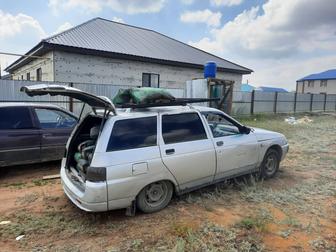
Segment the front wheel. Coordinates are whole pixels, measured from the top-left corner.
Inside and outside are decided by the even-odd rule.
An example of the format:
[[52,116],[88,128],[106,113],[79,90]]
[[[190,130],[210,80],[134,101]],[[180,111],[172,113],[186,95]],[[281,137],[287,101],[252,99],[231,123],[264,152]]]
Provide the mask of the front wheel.
[[279,154],[276,150],[272,149],[268,150],[261,165],[260,169],[260,173],[261,177],[266,179],[274,177],[274,176],[277,172],[279,168],[280,163],[280,159]]
[[142,190],[137,197],[136,201],[138,210],[139,209],[145,213],[150,213],[158,211],[166,207],[170,201],[172,197],[173,193],[173,186],[170,182],[166,181],[159,181],[148,185],[144,188]]

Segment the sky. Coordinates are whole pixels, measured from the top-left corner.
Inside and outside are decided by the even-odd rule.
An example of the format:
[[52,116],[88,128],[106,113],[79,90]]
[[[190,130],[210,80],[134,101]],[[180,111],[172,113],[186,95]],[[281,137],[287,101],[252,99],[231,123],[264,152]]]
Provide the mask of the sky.
[[[0,52],[6,52],[24,54],[42,39],[75,26],[95,17],[100,17],[128,24],[152,29],[228,60],[249,68],[255,71],[249,75],[244,75],[243,82],[247,82],[255,86],[267,86],[282,87],[291,90],[295,89],[296,80],[307,75],[324,71],[330,69],[336,69],[336,0],[170,0],[40,0],[0,0]],[[0,61],[2,70],[17,58],[16,57],[0,55]]]

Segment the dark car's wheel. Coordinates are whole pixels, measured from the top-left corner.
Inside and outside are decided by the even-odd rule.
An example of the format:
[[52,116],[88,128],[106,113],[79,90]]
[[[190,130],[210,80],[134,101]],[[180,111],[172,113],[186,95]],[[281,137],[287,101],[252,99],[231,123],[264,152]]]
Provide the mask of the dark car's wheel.
[[277,172],[279,168],[280,163],[280,159],[279,154],[275,149],[271,149],[269,150],[268,150],[261,165],[260,169],[260,173],[261,177],[266,179],[274,177],[274,176]]
[[170,182],[166,181],[160,181],[148,185],[144,188],[142,190],[137,197],[136,204],[137,202],[137,208],[144,212],[145,213],[150,213],[158,211],[166,207],[170,201],[172,197],[173,193],[173,186]]

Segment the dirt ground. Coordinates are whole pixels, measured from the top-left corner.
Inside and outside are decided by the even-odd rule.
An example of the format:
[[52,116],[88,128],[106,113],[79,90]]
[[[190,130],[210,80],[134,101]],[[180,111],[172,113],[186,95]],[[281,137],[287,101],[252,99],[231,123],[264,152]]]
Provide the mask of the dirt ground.
[[[97,214],[86,213],[76,208],[63,193],[59,179],[46,181],[41,176],[54,174],[59,171],[59,162],[10,168],[2,171],[0,178],[0,221],[11,221],[0,226],[0,251],[336,251],[336,115],[328,115],[308,115],[314,122],[306,122],[294,125],[290,125],[284,122],[284,117],[256,117],[242,120],[248,125],[279,131],[287,136],[290,146],[290,151],[278,174],[274,179],[256,182],[254,178],[250,176],[208,187],[180,197],[175,197],[170,205],[162,211],[152,214],[137,213],[135,217],[126,217],[123,210]],[[19,235],[25,235],[21,240],[15,240]]]

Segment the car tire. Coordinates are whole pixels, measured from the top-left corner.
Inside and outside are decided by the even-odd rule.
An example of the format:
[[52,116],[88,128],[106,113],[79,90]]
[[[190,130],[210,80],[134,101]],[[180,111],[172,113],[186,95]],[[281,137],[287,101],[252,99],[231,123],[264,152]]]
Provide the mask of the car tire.
[[280,161],[279,153],[274,149],[269,149],[265,155],[264,159],[260,167],[260,177],[264,179],[266,179],[274,177],[278,170],[279,169]]
[[136,200],[137,208],[143,212],[146,213],[152,213],[160,210],[166,207],[169,203],[172,197],[173,193],[173,186],[171,182],[167,181],[159,181],[150,184],[145,187],[141,191],[138,195]]

